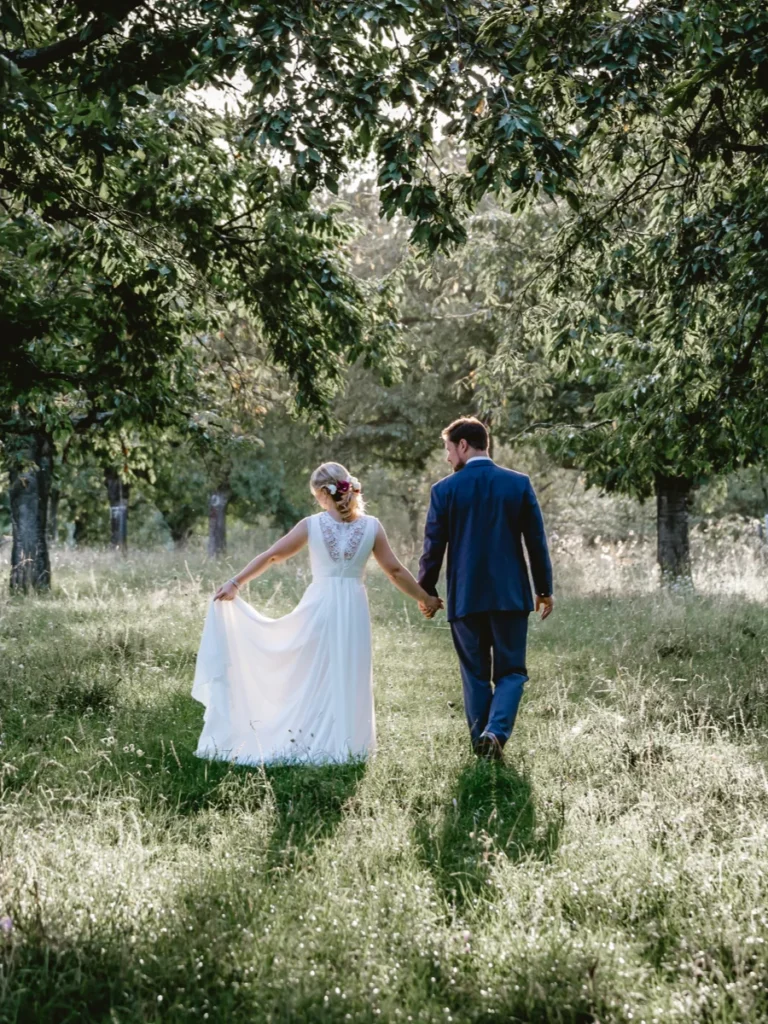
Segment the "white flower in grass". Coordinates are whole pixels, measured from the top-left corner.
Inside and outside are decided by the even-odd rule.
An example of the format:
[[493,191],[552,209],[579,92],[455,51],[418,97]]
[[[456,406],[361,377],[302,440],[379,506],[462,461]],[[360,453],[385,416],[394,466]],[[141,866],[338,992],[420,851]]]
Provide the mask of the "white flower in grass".
[[11,918],[7,915],[0,918],[0,932],[6,935],[10,935],[13,930],[13,922]]

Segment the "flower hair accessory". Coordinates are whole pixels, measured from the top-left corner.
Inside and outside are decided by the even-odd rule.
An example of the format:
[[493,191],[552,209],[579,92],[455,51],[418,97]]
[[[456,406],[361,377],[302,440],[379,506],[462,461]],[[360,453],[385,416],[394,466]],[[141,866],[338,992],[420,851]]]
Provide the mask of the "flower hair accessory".
[[361,492],[361,485],[359,480],[353,476],[346,480],[342,480],[326,485],[326,489],[328,493],[335,497],[338,493],[345,494],[351,489],[355,492]]

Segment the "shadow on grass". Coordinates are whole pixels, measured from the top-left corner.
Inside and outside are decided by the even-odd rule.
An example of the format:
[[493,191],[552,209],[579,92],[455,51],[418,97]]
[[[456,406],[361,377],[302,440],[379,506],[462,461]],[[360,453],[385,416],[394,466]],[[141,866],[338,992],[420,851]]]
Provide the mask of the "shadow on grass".
[[273,886],[264,891],[234,874],[232,868],[219,864],[200,876],[169,894],[161,930],[146,921],[137,924],[122,916],[112,921],[106,908],[92,928],[71,937],[52,932],[43,920],[14,911],[15,930],[13,943],[0,934],[0,965],[4,970],[3,998],[0,1002],[0,1024],[101,1024],[118,1020],[124,1024],[208,1019],[209,1024],[269,1024],[274,1021],[342,1021],[349,1018],[347,1003],[327,1012],[328,979],[305,970],[299,979],[292,979],[290,944],[287,957],[282,934],[271,937],[278,911],[284,928],[292,923],[301,928],[289,903],[282,903]]
[[341,821],[346,806],[360,786],[367,767],[364,761],[352,761],[346,764],[318,766],[289,766],[268,768],[265,773],[273,792],[277,815],[270,842],[269,860],[272,873],[288,872],[295,868],[297,859],[331,834]]
[[[367,765],[362,761],[326,765],[292,764],[253,767],[197,758],[194,753],[202,724],[201,708],[182,692],[173,690],[148,706],[100,707],[96,713],[83,717],[70,706],[54,718],[41,717],[35,728],[35,748],[29,755],[17,756],[13,749],[14,771],[3,780],[5,797],[39,791],[65,793],[68,799],[87,803],[93,799],[125,805],[127,816],[137,813],[136,824],[149,837],[164,832],[184,833],[187,840],[204,847],[218,838],[223,821],[240,815],[248,821],[249,843],[261,844],[269,871],[292,870],[297,858],[333,832],[364,777]],[[41,815],[56,814],[56,805],[41,807]],[[29,735],[28,722],[22,728]]]
[[156,811],[170,828],[176,827],[182,819],[198,819],[194,824],[203,843],[209,828],[216,834],[215,819],[221,815],[264,813],[269,822],[267,865],[272,872],[292,871],[298,858],[332,833],[341,820],[346,806],[357,791],[368,765],[360,760],[328,765],[296,764],[250,766],[200,759],[194,755],[201,721],[198,708],[181,695],[156,712],[146,727],[147,745],[145,752],[156,770],[144,782],[138,804],[150,819]]
[[478,760],[463,769],[457,778],[451,803],[443,810],[442,819],[436,823],[433,816],[425,815],[414,828],[423,859],[447,899],[460,905],[474,898],[488,882],[492,867],[501,859],[515,862],[531,856],[547,861],[559,843],[560,822],[554,819],[542,825],[538,823],[530,780],[511,766]]

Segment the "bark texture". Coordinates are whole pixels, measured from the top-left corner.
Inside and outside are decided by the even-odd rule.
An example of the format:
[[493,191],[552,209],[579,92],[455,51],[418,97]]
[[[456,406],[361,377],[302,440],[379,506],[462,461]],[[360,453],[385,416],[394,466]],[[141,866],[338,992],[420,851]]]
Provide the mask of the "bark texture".
[[119,549],[124,555],[127,551],[128,509],[128,503],[130,491],[130,486],[123,482],[119,474],[113,467],[105,469],[105,479],[110,509],[110,543],[113,548]]
[[219,488],[210,494],[208,505],[209,524],[208,543],[208,557],[217,557],[226,553],[226,514],[230,495],[227,489]]
[[56,484],[52,484],[50,489],[49,498],[49,505],[47,529],[49,543],[56,543],[58,536],[58,512],[60,497],[60,489]]
[[656,477],[657,517],[657,558],[661,573],[662,585],[673,585],[683,581],[690,583],[691,577],[691,567],[689,537],[689,505],[693,484],[689,479],[681,477],[660,476]]
[[12,545],[10,586],[13,591],[23,592],[47,590],[50,586],[51,575],[47,536],[48,501],[52,475],[53,449],[52,439],[44,432],[33,430],[25,434],[13,436],[6,444],[9,471]]

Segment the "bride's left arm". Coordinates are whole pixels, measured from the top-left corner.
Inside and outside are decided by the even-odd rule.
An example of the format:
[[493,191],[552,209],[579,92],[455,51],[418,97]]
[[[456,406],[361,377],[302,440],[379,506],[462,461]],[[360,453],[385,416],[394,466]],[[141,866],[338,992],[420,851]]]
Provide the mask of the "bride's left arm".
[[404,593],[426,607],[432,615],[443,606],[442,600],[427,593],[420,585],[408,569],[400,561],[392,550],[382,524],[378,522],[376,536],[373,548],[374,557],[394,585]]
[[303,519],[290,531],[272,545],[269,549],[253,558],[238,574],[222,585],[214,596],[214,600],[232,600],[236,595],[239,587],[262,574],[269,566],[283,562],[294,556],[307,544],[308,536],[308,529],[307,520]]

